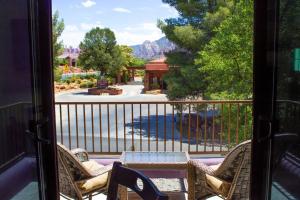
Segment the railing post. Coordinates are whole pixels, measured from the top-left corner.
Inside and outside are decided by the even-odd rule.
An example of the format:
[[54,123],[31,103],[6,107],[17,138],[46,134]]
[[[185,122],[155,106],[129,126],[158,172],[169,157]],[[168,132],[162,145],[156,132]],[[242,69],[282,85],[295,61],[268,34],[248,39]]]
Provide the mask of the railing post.
[[70,111],[69,104],[67,104],[67,108],[68,118],[68,129],[69,143],[69,149],[71,149],[72,148],[71,143],[71,130],[70,126],[71,128],[70,123]]
[[115,104],[115,126],[116,140],[116,152],[119,152],[118,147],[118,109],[117,108],[118,104]]
[[172,150],[174,153],[174,138],[175,140],[174,135],[174,119],[175,121],[174,116],[174,104],[172,104]]
[[86,118],[85,105],[87,104],[83,104],[83,110],[84,124],[84,148],[87,149],[86,133]]
[[62,108],[61,104],[59,104],[60,116],[60,123],[61,137],[61,144],[64,144],[63,139],[63,131],[62,118]]
[[125,104],[123,104],[123,122],[124,136],[124,151],[126,151],[126,123],[125,108]]
[[92,144],[93,154],[95,151],[94,136],[94,113],[93,104],[91,104],[91,116],[92,130]]
[[79,145],[79,138],[78,133],[79,135],[78,131],[79,133],[78,126],[78,111],[77,102],[75,105],[75,111],[76,125],[76,146],[78,149]]
[[107,103],[107,119],[108,133],[108,152],[112,152],[109,150],[111,150],[110,145],[110,112],[109,103]]
[[102,104],[98,104],[99,106],[99,122],[100,136],[100,152],[103,152],[103,148],[102,137]]

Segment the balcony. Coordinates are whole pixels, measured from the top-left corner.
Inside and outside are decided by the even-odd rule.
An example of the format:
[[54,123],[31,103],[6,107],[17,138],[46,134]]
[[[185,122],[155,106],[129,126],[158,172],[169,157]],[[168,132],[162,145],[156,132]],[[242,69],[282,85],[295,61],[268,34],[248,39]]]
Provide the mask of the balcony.
[[[230,148],[251,137],[252,133],[252,101],[244,100],[236,101],[156,101],[146,102],[142,101],[134,102],[56,102],[55,108],[56,116],[57,141],[71,149],[80,147],[86,149],[97,162],[105,165],[120,159],[120,155],[124,151],[165,152],[179,152],[184,151],[189,153],[191,159],[197,159],[210,165],[217,164],[223,160],[222,156],[227,153]],[[175,177],[186,184],[185,180],[186,174],[185,170],[168,170],[167,172],[163,170],[150,169],[141,171],[151,178],[166,178],[174,181]],[[185,199],[184,188],[182,192],[170,194],[171,199]],[[133,195],[129,198],[136,198]]]

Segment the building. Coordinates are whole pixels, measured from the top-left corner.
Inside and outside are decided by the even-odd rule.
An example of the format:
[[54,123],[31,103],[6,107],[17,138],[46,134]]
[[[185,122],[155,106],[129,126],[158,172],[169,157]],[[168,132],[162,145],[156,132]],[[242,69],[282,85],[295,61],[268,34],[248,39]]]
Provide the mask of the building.
[[145,65],[145,70],[144,87],[144,91],[146,91],[154,89],[165,89],[166,87],[165,83],[163,81],[163,76],[168,72],[169,68],[168,63],[167,65],[166,60],[165,58],[161,58],[161,59],[154,60]]
[[77,67],[77,63],[80,52],[80,49],[79,48],[75,48],[69,47],[71,48],[65,48],[63,54],[58,57],[58,58],[63,59],[67,59],[68,61],[68,66]]

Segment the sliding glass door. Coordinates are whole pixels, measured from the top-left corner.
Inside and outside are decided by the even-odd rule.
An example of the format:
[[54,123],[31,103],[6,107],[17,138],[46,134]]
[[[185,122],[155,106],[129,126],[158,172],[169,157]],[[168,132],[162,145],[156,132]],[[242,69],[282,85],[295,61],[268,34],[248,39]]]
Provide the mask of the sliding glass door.
[[[56,176],[49,177],[49,174],[55,174],[55,161],[53,155],[53,146],[55,137],[49,137],[49,130],[51,130],[52,116],[48,110],[53,105],[45,103],[44,99],[51,98],[51,84],[45,87],[47,81],[51,83],[51,64],[46,62],[44,66],[41,65],[43,50],[41,49],[45,44],[40,43],[39,38],[44,36],[39,34],[39,30],[38,25],[41,19],[37,18],[40,9],[38,1],[22,0],[5,0],[0,2],[0,96],[0,199],[4,200],[9,199],[31,200],[40,199],[50,199],[49,192],[54,191],[57,186]],[[45,98],[45,90],[49,90],[50,94]],[[45,69],[48,69],[50,73],[46,76]],[[52,197],[56,198],[55,191]],[[45,167],[50,162],[49,168]],[[45,155],[47,151],[49,155]]]
[[300,10],[300,1],[297,0],[255,1],[255,22],[254,77],[255,87],[254,91],[255,95],[254,102],[254,128],[252,170],[252,199],[300,199],[300,114]]

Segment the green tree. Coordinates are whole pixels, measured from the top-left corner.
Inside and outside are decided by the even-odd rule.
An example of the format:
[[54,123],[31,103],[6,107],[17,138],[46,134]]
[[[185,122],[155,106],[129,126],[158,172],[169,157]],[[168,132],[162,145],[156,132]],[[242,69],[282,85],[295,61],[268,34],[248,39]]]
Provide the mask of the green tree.
[[84,40],[80,44],[81,52],[79,56],[79,59],[84,69],[93,69],[101,72],[101,76],[105,74],[111,69],[114,64],[114,66],[119,64],[119,60],[114,60],[120,54],[120,50],[116,46],[116,39],[114,34],[111,30],[107,28],[101,29],[97,27],[86,33]]
[[130,64],[130,65],[134,67],[141,67],[145,65],[146,64],[146,60],[140,58],[134,57],[133,58]]
[[236,9],[232,11],[232,14],[221,23],[220,26],[214,29],[215,35],[199,54],[195,64],[198,64],[201,74],[203,74],[204,79],[207,84],[206,93],[206,97],[216,99],[248,99],[252,97],[252,70],[253,48],[253,1],[241,1],[236,5]]
[[53,65],[55,69],[59,64],[59,60],[58,57],[63,51],[63,42],[58,40],[61,35],[63,31],[65,26],[64,24],[64,20],[60,18],[59,17],[59,12],[57,11],[56,10],[54,14],[52,17],[52,32],[53,50]]
[[116,45],[116,47],[113,52],[113,58],[112,66],[110,69],[110,76],[115,76],[122,73],[125,69],[126,71],[126,67],[131,66],[133,61],[134,61],[134,57],[132,53],[133,52],[132,48],[126,45]]
[[198,66],[194,64],[194,60],[197,56],[199,51],[201,51],[214,35],[213,29],[219,25],[230,13],[230,11],[233,7],[233,1],[198,1],[192,0],[188,2],[179,0],[163,0],[164,3],[167,3],[177,9],[179,13],[179,18],[172,18],[161,21],[158,22],[158,26],[165,34],[167,38],[175,43],[179,47],[176,50],[167,54],[167,61],[171,67],[169,75],[165,76],[164,79],[168,86],[167,94],[169,99],[173,100],[189,98],[193,99],[201,96],[206,87],[205,81],[202,81],[204,77],[198,70]]
[[123,66],[128,67],[126,66],[131,66],[132,61],[133,63],[134,58],[133,53],[133,49],[130,47],[126,45],[121,45],[119,46],[123,59],[124,59]]

